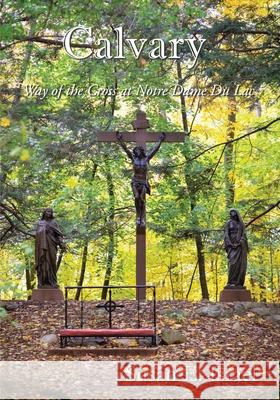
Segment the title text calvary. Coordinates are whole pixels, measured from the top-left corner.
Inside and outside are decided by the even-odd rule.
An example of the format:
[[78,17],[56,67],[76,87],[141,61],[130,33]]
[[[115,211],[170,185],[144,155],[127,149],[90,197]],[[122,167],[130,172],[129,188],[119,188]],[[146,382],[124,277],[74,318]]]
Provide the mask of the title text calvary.
[[[176,38],[166,41],[159,38],[155,38],[151,40],[143,39],[124,38],[124,32],[122,26],[114,29],[115,35],[115,42],[113,43],[107,38],[102,38],[95,40],[93,34],[93,29],[90,27],[77,26],[67,31],[63,39],[63,46],[67,54],[71,57],[77,60],[81,60],[89,58],[102,59],[125,59],[126,52],[131,52],[135,59],[139,59],[143,52],[147,53],[150,59],[180,59],[185,62],[188,68],[191,69],[196,65],[206,39],[196,38],[178,39]],[[75,37],[81,39],[83,35],[87,35],[85,41],[87,50],[84,54],[80,54],[75,50],[73,41]],[[93,43],[89,46],[90,41]]]

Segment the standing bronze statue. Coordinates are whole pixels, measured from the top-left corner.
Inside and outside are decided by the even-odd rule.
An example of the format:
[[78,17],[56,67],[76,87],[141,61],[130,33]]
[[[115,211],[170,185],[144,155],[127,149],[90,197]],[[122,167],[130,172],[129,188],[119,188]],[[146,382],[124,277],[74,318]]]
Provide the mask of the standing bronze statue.
[[146,154],[143,146],[138,146],[134,147],[132,153],[125,144],[122,139],[122,134],[118,132],[116,134],[119,143],[126,153],[132,162],[133,168],[133,175],[131,183],[133,194],[134,195],[137,218],[136,223],[139,226],[145,226],[145,221],[144,217],[145,211],[145,195],[151,193],[147,175],[149,162],[154,155],[156,154],[165,138],[165,133],[160,134],[160,139],[152,149]]
[[63,242],[63,236],[54,218],[52,208],[46,208],[43,213],[41,218],[37,226],[35,240],[35,262],[38,280],[38,288],[47,287],[58,288],[57,279],[58,262],[57,261],[57,251],[59,247],[62,252],[67,248]]
[[224,245],[227,253],[228,263],[228,282],[226,288],[245,288],[244,285],[247,266],[247,256],[249,249],[245,230],[245,226],[239,213],[237,209],[232,208],[230,211],[230,218],[225,227],[224,241]]

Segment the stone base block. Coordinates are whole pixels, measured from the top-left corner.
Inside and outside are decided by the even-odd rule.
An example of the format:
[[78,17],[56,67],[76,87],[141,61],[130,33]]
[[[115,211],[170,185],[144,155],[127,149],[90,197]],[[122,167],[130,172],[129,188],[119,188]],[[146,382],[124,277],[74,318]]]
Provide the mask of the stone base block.
[[225,288],[220,294],[220,302],[250,302],[252,301],[251,297],[251,293],[250,290],[244,289],[229,289]]
[[157,347],[147,348],[84,348],[78,347],[80,348],[73,348],[68,347],[64,348],[55,348],[48,350],[48,355],[59,355],[66,356],[64,355],[81,356],[87,355],[100,356],[120,356],[124,357],[129,356],[153,356],[157,354],[158,349]]
[[35,289],[32,291],[32,295],[31,300],[40,302],[45,301],[59,301],[64,300],[63,292],[58,288],[41,288],[39,289]]

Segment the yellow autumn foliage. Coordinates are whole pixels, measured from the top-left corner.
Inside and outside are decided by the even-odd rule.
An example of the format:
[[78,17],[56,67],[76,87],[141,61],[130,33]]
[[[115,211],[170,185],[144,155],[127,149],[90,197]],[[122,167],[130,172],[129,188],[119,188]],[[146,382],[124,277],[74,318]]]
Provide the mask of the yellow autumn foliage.
[[6,128],[10,126],[11,124],[11,122],[9,118],[7,117],[4,117],[0,118],[0,126],[4,128]]
[[176,6],[183,7],[185,3],[185,0],[167,0],[166,3],[167,6],[169,7]]
[[20,160],[24,162],[25,162],[29,161],[30,157],[30,153],[28,149],[22,149],[20,156]]
[[265,16],[268,14],[269,10],[268,2],[264,0],[257,0],[259,1],[251,0],[224,0],[222,4],[224,14],[233,18],[237,16],[239,13],[244,15],[244,11],[246,13],[254,12],[255,15],[261,16]]
[[79,181],[78,177],[74,176],[69,177],[66,181],[65,184],[65,186],[68,188],[73,189],[78,185],[78,181]]

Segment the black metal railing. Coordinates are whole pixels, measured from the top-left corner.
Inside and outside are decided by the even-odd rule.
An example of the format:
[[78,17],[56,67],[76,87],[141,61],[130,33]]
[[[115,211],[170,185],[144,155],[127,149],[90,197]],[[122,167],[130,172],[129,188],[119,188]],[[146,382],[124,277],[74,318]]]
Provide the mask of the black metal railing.
[[[156,290],[155,286],[151,285],[134,285],[116,286],[110,285],[112,286],[65,286],[65,328],[68,329],[69,327],[69,292],[72,290],[79,290],[81,294],[80,307],[80,329],[84,328],[85,322],[85,307],[84,290],[101,290],[106,289],[108,292],[108,300],[103,300],[103,303],[96,305],[96,308],[104,308],[108,313],[108,322],[109,328],[112,328],[113,322],[113,312],[118,308],[125,308],[125,305],[116,303],[116,302],[113,298],[113,294],[112,292],[116,290],[120,291],[122,289],[135,289],[135,298],[137,302],[137,327],[141,329],[141,317],[140,319],[141,305],[145,303],[139,299],[139,289],[147,289],[152,291],[152,299],[151,303],[152,313],[152,318],[153,328],[156,333]],[[123,302],[128,299],[122,299]]]

